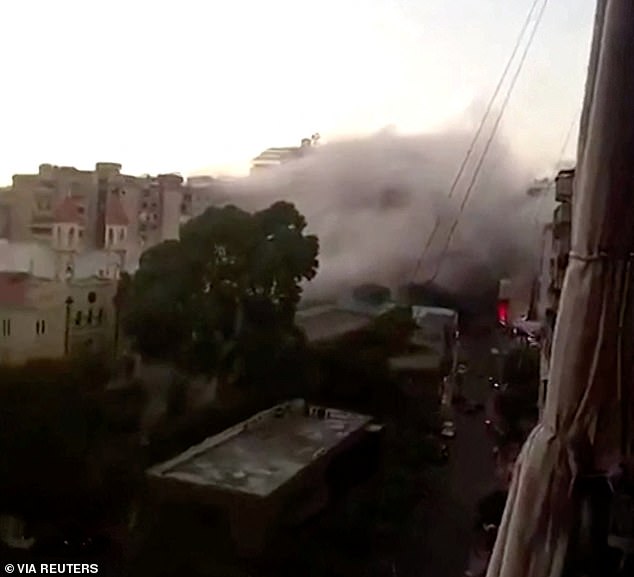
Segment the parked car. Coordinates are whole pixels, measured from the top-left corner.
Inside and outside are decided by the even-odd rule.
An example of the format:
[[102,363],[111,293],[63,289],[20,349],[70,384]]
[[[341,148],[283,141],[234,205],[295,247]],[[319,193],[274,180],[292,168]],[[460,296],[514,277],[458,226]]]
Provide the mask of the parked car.
[[456,435],[456,431],[455,424],[451,421],[444,421],[443,425],[440,433],[442,437],[449,439],[453,439]]

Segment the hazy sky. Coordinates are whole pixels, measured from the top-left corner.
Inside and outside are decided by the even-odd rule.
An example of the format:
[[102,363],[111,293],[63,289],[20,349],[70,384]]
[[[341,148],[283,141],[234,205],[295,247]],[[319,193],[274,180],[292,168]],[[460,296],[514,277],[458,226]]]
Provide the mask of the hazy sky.
[[[0,4],[0,79],[0,182],[8,181],[14,172],[32,172],[43,162],[89,168],[97,161],[120,161],[128,173],[179,171],[186,174],[203,170],[238,170],[265,147],[291,145],[318,130],[326,141],[343,135],[368,133],[390,124],[406,132],[429,130],[444,124],[490,96],[533,0],[119,0],[6,0]],[[582,100],[595,0],[551,0],[506,116],[505,127],[514,149],[540,169],[556,162],[568,128]],[[574,151],[574,136],[568,150]]]

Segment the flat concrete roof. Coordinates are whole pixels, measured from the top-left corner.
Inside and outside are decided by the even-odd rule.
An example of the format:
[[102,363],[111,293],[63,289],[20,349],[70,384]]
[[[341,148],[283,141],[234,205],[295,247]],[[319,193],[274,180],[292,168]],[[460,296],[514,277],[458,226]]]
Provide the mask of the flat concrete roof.
[[312,309],[307,309],[296,314],[296,325],[303,329],[309,342],[315,342],[324,341],[341,337],[349,333],[357,331],[367,327],[372,321],[372,317],[368,315],[339,309],[333,306],[323,306]]
[[441,359],[439,355],[431,353],[429,354],[415,354],[393,357],[388,360],[389,368],[394,371],[414,371],[437,370],[441,367]]
[[270,494],[290,480],[304,468],[330,451],[352,434],[364,428],[372,419],[368,416],[307,405],[301,399],[282,404],[257,414],[249,420],[208,439],[171,460],[151,468],[147,474],[156,478],[165,478],[212,488],[264,497]]

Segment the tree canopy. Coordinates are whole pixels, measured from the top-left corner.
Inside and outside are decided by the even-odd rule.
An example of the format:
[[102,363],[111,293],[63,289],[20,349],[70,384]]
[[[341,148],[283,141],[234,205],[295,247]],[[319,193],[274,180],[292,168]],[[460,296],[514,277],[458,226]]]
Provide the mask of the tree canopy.
[[277,202],[265,210],[249,213],[234,206],[212,207],[183,226],[179,240],[166,241],[146,251],[141,257],[139,269],[127,283],[122,311],[123,327],[143,356],[183,361],[192,369],[243,376],[269,367],[289,347],[295,346],[300,336],[294,325],[295,312],[302,292],[301,283],[314,277],[317,271],[318,239],[305,233],[306,220],[291,203]]

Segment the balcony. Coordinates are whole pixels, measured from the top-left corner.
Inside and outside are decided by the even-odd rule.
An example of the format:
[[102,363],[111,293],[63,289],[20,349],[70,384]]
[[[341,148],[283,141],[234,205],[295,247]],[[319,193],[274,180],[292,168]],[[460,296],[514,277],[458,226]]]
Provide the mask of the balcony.
[[569,170],[563,170],[558,173],[555,180],[555,200],[558,202],[571,202],[573,194],[573,188],[575,172],[574,168]]
[[567,203],[562,203],[555,209],[553,217],[553,235],[555,239],[560,239],[569,234],[572,216],[571,204]]

